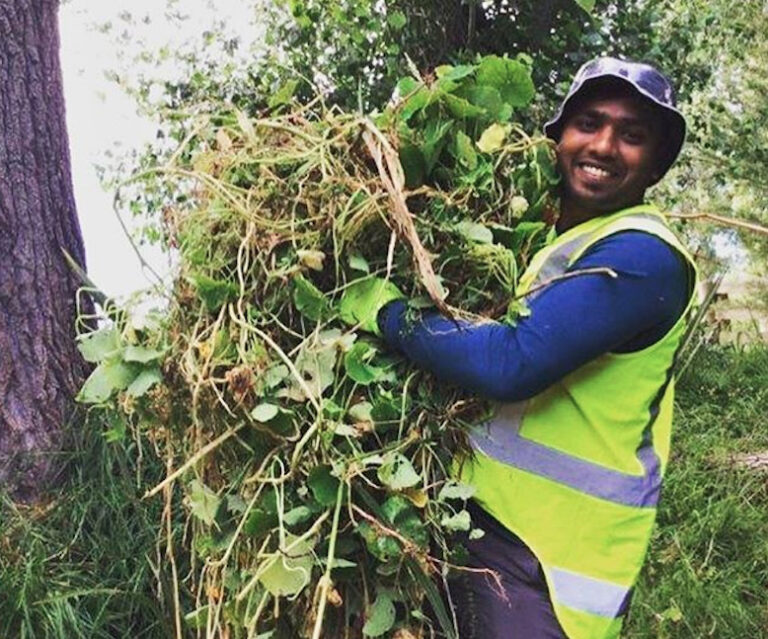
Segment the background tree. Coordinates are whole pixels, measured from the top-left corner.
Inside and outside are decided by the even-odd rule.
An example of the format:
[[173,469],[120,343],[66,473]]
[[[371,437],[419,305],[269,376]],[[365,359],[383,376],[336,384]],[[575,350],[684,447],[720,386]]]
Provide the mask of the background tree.
[[20,499],[30,499],[61,470],[52,455],[61,449],[63,428],[71,416],[74,396],[82,381],[86,369],[73,340],[77,310],[75,298],[78,283],[61,250],[66,250],[80,265],[84,264],[84,251],[73,198],[59,56],[56,0],[4,0],[0,5],[0,211],[0,405],[0,485]]

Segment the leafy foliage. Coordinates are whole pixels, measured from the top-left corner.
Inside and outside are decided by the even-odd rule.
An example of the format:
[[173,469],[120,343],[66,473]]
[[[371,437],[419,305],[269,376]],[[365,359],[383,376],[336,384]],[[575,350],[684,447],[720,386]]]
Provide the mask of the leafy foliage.
[[[426,621],[410,614],[427,600],[435,607],[442,637],[456,634],[434,584],[457,550],[448,538],[472,528],[464,505],[468,489],[447,479],[452,455],[463,446],[466,425],[487,409],[483,402],[442,386],[383,349],[375,337],[359,333],[360,304],[339,303],[346,289],[409,295],[415,313],[431,303],[450,304],[455,314],[504,319],[518,276],[537,247],[547,241],[556,184],[551,143],[527,136],[513,117],[533,99],[533,87],[527,60],[492,56],[457,66],[442,65],[432,76],[403,78],[390,105],[371,119],[324,107],[319,99],[306,106],[282,96],[269,115],[254,119],[225,107],[208,115],[168,162],[137,177],[145,190],[170,194],[162,221],[168,243],[178,247],[180,262],[170,307],[158,325],[132,329],[127,309],[112,325],[82,337],[82,347],[97,366],[79,398],[126,422],[137,438],[143,433],[174,462],[167,483],[178,480],[190,529],[189,538],[168,541],[175,555],[188,556],[195,567],[179,580],[177,617],[196,628],[227,627],[231,633],[274,633],[283,636],[336,636],[352,624],[364,636],[422,631]],[[386,274],[390,281],[383,288],[367,278]]]

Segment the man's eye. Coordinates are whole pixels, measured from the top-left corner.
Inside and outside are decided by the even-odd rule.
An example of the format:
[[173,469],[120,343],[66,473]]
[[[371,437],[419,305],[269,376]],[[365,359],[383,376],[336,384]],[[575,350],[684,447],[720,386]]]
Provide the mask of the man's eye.
[[593,118],[579,118],[576,123],[579,129],[585,131],[593,131],[597,129],[599,125],[598,121]]
[[637,145],[644,143],[647,137],[645,131],[639,130],[635,130],[631,129],[623,132],[622,136],[625,141],[630,144]]

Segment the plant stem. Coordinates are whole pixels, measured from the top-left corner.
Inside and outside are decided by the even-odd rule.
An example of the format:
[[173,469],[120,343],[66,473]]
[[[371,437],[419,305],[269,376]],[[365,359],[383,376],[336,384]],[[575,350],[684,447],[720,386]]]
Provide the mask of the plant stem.
[[338,533],[340,513],[343,493],[345,482],[340,482],[338,489],[330,537],[326,569],[321,581],[320,599],[312,639],[320,639],[322,628],[323,619],[328,597],[328,593],[331,583],[331,574],[335,553],[335,546]]

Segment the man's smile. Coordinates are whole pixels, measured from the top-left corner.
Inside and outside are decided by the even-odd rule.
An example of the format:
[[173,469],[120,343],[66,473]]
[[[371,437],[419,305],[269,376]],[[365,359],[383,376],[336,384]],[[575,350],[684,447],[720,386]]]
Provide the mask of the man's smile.
[[590,160],[580,161],[575,163],[576,170],[580,173],[580,177],[586,181],[595,183],[612,182],[617,179],[620,175],[617,169]]

